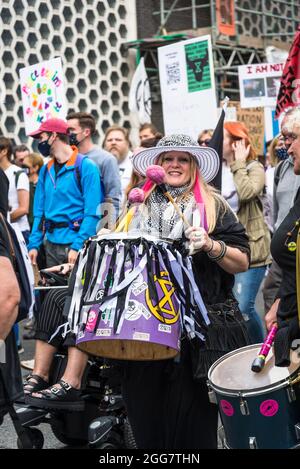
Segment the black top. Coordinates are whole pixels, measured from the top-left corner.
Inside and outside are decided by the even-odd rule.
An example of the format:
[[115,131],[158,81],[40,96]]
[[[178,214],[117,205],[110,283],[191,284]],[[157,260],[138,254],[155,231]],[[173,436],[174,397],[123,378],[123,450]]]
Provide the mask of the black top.
[[[271,254],[282,270],[282,280],[278,295],[280,302],[277,314],[277,323],[279,328],[275,337],[274,347],[275,357],[275,366],[289,366],[290,362],[290,347],[294,339],[299,338],[299,330],[297,306],[296,271],[296,243],[299,226],[295,224],[300,218],[300,196],[299,189],[293,206],[273,236],[271,244]],[[290,246],[291,250],[287,247],[291,243],[295,244]]]
[[[207,305],[223,302],[232,294],[232,290],[234,283],[234,275],[227,272],[220,267],[217,262],[210,260],[207,254],[201,251],[193,256],[193,266],[195,278],[199,289],[202,295],[204,301]],[[237,219],[233,212],[229,210],[225,212],[221,207],[218,212],[216,227],[210,235],[211,239],[224,241],[226,245],[238,248],[242,251],[247,253],[250,259],[250,250],[248,241],[248,237],[242,224]]]
[[[6,363],[0,363],[0,417],[3,412],[3,405],[7,402],[3,387],[4,385],[3,380],[4,380],[6,389],[10,400],[13,401],[22,396],[23,390],[21,372],[15,337],[12,330],[5,341],[6,357]],[[0,222],[0,256],[2,256],[10,258],[7,242],[7,237],[2,224]]]
[[[298,227],[295,226],[295,222],[300,219],[300,197],[298,192],[293,206],[286,217],[276,231],[272,239],[271,246],[271,254],[282,270],[282,281],[278,296],[281,300],[278,315],[282,319],[287,319],[297,316],[297,305],[296,282],[296,250],[289,250],[287,244],[297,241]],[[291,232],[291,236],[287,235]]]
[[58,163],[56,159],[54,162],[54,166],[55,174],[57,175],[60,170],[62,169],[65,164],[66,163]]
[[1,168],[0,170],[0,211],[5,217],[7,216],[8,208],[8,200],[9,180]]

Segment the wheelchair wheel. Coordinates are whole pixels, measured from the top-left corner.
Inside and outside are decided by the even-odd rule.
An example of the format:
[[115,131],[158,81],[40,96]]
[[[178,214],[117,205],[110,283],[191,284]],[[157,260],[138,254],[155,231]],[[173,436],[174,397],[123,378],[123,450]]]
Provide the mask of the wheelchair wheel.
[[[44,437],[42,432],[36,428],[27,428],[26,431],[32,445],[30,449],[42,449],[44,444]],[[18,449],[25,449],[23,444],[20,438],[18,438],[17,441],[17,445]]]
[[110,431],[108,436],[107,439],[96,446],[96,449],[106,450],[115,449],[120,449],[124,448],[124,445],[120,436],[118,433],[112,430],[113,431]]
[[52,421],[51,424],[51,428],[54,435],[60,442],[68,446],[76,447],[79,446],[86,446],[88,443],[88,441],[84,439],[79,439],[70,437],[66,435],[63,429],[63,424],[58,421]]

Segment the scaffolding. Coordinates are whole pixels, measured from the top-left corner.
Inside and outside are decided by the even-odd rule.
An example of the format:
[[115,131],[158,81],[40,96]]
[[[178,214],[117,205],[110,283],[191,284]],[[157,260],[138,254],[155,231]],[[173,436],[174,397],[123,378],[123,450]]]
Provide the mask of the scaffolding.
[[238,66],[259,63],[266,61],[265,51],[266,47],[272,45],[282,49],[288,49],[300,21],[300,0],[236,0],[234,5],[235,11],[236,36],[223,36],[218,30],[216,14],[216,0],[152,0],[152,13],[157,34],[150,40],[140,40],[138,45],[134,45],[145,58],[145,62],[153,85],[154,99],[158,99],[159,88],[157,72],[157,40],[162,40],[166,42],[174,42],[175,33],[183,35],[178,40],[207,34],[211,35],[218,97],[221,101],[227,93],[234,99],[239,100],[238,73]]
[[272,45],[281,48],[288,49],[290,43],[299,24],[300,14],[300,0],[245,0],[235,1],[235,17],[236,35],[232,37],[222,35],[218,31],[216,12],[216,1],[190,0],[159,0],[156,4],[158,8],[154,9],[153,16],[160,19],[157,32],[165,32],[170,31],[174,32],[173,27],[177,22],[176,17],[184,16],[187,22],[186,26],[187,32],[196,31],[200,36],[201,32],[211,34],[218,97],[221,101],[227,93],[234,99],[239,99],[237,66],[265,62],[265,50],[267,46]]

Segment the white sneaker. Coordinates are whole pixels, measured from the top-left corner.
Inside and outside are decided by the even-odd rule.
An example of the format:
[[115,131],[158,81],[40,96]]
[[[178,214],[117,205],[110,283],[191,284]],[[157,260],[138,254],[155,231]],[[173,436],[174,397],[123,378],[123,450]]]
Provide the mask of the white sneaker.
[[24,360],[20,362],[22,368],[28,369],[29,370],[33,370],[34,368],[34,359],[30,359],[32,360]]

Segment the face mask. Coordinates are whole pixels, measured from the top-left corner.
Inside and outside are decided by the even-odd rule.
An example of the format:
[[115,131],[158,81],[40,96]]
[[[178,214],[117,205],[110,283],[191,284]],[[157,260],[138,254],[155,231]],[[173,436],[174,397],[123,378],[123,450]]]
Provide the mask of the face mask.
[[70,133],[69,135],[69,139],[70,145],[74,146],[78,146],[81,142],[80,143],[77,139],[77,134],[73,133]]
[[279,148],[275,150],[275,154],[280,161],[287,159],[289,156],[289,155],[286,148],[284,147],[280,147],[282,148]]
[[38,148],[39,154],[40,152],[42,156],[46,157],[50,156],[51,145],[48,143],[50,136],[47,140],[40,142],[39,141]]

